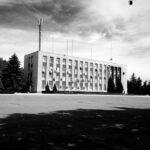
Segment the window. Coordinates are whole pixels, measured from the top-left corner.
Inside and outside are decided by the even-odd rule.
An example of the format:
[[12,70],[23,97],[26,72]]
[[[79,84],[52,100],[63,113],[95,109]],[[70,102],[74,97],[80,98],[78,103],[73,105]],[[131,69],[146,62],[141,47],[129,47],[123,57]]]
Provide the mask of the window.
[[98,85],[99,84],[95,83],[95,88],[96,92],[98,89]]
[[62,81],[66,81],[66,77],[64,75],[62,78]]
[[93,83],[90,83],[90,89],[93,90]]
[[106,77],[106,65],[104,65],[104,77]]
[[100,84],[102,84],[102,78],[100,78],[99,81]]
[[47,63],[45,62],[43,62],[43,67],[46,67],[47,65]]
[[56,81],[60,81],[60,76],[56,76]]
[[66,68],[62,68],[62,72],[65,73],[66,72]]
[[96,62],[95,64],[95,68],[97,69],[98,68],[98,64]]
[[46,72],[43,71],[42,74],[42,78],[46,78]]
[[72,60],[69,60],[69,66],[72,66]]
[[90,71],[90,75],[93,75],[93,71]]
[[30,63],[30,55],[28,58],[28,62]]
[[90,68],[93,68],[93,63],[90,63]]
[[45,89],[46,84],[46,80],[42,80],[42,89]]
[[28,63],[28,73],[30,70],[30,63]]
[[83,61],[80,61],[80,67],[83,67]]
[[88,62],[85,62],[85,68],[88,68]]
[[100,64],[100,69],[102,69],[102,64]]
[[58,74],[60,71],[60,65],[57,64],[56,66],[56,70],[55,70]]
[[75,60],[75,66],[78,66],[78,62],[79,61]]
[[66,64],[66,59],[63,59],[63,64],[67,65]]
[[72,82],[72,77],[70,77],[68,78],[69,82]]
[[104,84],[104,89],[106,92],[106,84]]
[[52,81],[53,80],[53,76],[52,73],[49,73],[49,80]]
[[60,64],[60,58],[56,58],[56,64]]
[[46,71],[47,65],[47,63],[45,62],[43,62],[42,70],[45,71]]
[[47,62],[47,56],[43,56],[43,62]]
[[31,70],[33,68],[33,64],[31,64]]
[[99,87],[101,91],[102,89],[102,84],[99,84]]
[[85,83],[85,87],[87,91],[88,89],[88,83]]
[[53,88],[53,81],[51,79],[49,82],[49,87],[51,91]]
[[31,56],[31,63],[33,63],[33,56]]
[[54,57],[50,57],[50,63],[53,63],[54,61]]

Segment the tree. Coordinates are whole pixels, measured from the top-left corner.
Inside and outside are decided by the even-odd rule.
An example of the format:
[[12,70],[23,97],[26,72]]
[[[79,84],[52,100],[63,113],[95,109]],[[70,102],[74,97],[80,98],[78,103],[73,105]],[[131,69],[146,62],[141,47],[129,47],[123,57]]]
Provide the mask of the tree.
[[3,92],[4,88],[1,80],[1,76],[0,78],[0,93]]
[[150,95],[150,82],[148,82],[146,92],[147,90],[147,94]]
[[20,67],[20,62],[17,56],[15,55],[17,54],[13,54],[9,59],[9,60],[6,67],[3,71],[2,75],[2,79],[3,85],[6,90],[10,92],[20,92],[22,90],[23,84],[23,77]]
[[54,84],[53,89],[53,93],[57,93],[57,89],[56,84]]
[[122,93],[123,91],[123,86],[121,82],[121,79],[117,77],[116,82],[116,92],[118,93]]
[[108,81],[108,86],[107,91],[110,93],[115,93],[116,89],[115,90],[115,85],[113,79],[110,77]]
[[3,71],[7,64],[7,61],[2,59],[1,57],[0,59],[0,93],[3,93],[5,89],[4,88],[2,81],[2,75]]
[[136,94],[137,93],[136,90],[136,84],[137,80],[134,73],[131,75],[130,81],[129,79],[128,84],[128,94]]
[[146,80],[143,84],[142,89],[142,93],[143,95],[147,95],[148,93],[148,89],[147,82]]
[[135,92],[135,94],[141,95],[142,93],[142,81],[140,77],[138,77],[136,81]]
[[129,81],[128,82],[128,94],[143,95],[141,94],[146,95],[148,94],[150,89],[149,88],[150,84],[147,84],[147,81],[144,82],[142,86],[142,81],[140,77],[136,78],[134,73],[133,73]]
[[47,83],[45,87],[45,91],[46,93],[50,93],[50,91],[48,83]]

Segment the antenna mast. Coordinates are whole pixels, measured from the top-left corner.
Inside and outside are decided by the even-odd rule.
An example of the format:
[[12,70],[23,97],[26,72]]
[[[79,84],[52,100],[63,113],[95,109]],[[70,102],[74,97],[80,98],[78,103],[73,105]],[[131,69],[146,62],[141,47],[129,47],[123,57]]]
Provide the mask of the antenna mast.
[[39,51],[41,51],[41,38],[42,26],[43,19],[41,17],[39,20]]
[[92,47],[91,49],[91,61],[92,59]]
[[52,52],[54,55],[54,40],[53,33],[51,38],[52,42]]
[[68,39],[67,41],[67,57],[68,55]]
[[111,50],[110,48],[111,52],[110,57],[110,61],[113,61],[112,50],[112,42],[111,45]]
[[72,57],[73,55],[73,38],[72,40]]

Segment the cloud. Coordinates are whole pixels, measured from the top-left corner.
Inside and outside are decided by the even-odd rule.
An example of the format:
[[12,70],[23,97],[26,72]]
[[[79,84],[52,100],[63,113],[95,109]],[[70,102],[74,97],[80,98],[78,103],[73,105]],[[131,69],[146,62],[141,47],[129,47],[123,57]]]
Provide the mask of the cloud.
[[[107,2],[103,0],[82,0],[84,1],[78,0],[27,0],[29,1],[21,0],[0,0],[0,26],[4,28],[13,28],[25,30],[35,30],[35,26],[37,26],[38,18],[44,18],[44,30],[51,32],[58,32],[64,34],[74,34],[84,37],[92,36],[94,34],[99,34],[101,38],[112,39],[117,39],[121,38],[127,42],[134,42],[141,35],[145,36],[145,34],[150,34],[150,29],[147,33],[148,24],[146,28],[145,27],[148,18],[150,18],[149,12],[150,10],[149,8],[143,10],[142,12],[141,10],[146,7],[146,2],[137,2],[133,7],[129,6],[127,0],[112,0],[114,1],[108,0]],[[142,24],[140,29],[139,24]]]
[[[43,17],[45,22],[47,22],[46,27],[47,25],[47,30],[51,29],[52,30],[63,30],[64,27],[69,25],[77,16],[82,10],[82,4],[78,1],[80,0],[52,0],[46,1],[48,0],[38,1],[27,1],[29,2],[23,1],[18,1],[18,4],[16,0],[12,2],[3,3],[3,5],[0,5],[0,20],[1,18],[0,26],[9,28],[13,28],[30,29],[32,30],[37,22],[38,18]],[[61,26],[62,29],[60,29],[60,24]]]
[[[34,30],[36,25],[37,25],[37,21],[40,17],[44,18],[44,30],[52,32],[59,32],[65,34],[76,34],[80,36],[85,37],[90,36],[94,34],[99,34],[101,38],[111,38],[117,36],[121,36],[122,32],[124,29],[124,19],[121,18],[120,15],[114,16],[117,14],[113,9],[105,13],[104,9],[106,8],[104,1],[100,0],[88,0],[84,1],[76,0],[34,0],[27,1],[21,0],[23,1],[16,0],[8,1],[1,3],[0,8],[0,20],[1,18],[0,26],[4,28],[13,28],[25,30]],[[101,10],[99,11],[98,7],[100,7]],[[100,4],[100,6],[96,7],[94,7]]]

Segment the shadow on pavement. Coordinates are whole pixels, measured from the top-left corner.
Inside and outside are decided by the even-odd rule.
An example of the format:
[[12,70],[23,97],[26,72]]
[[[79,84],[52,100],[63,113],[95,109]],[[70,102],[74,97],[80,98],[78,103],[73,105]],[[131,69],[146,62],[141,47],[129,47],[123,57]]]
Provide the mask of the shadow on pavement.
[[0,120],[0,150],[6,149],[21,150],[84,150],[104,150],[102,149],[126,150],[130,149],[135,150],[146,150],[150,149],[150,110],[140,109],[134,109],[120,108],[121,110],[86,110],[64,111],[60,111],[52,113],[46,114],[13,114],[6,118]]

